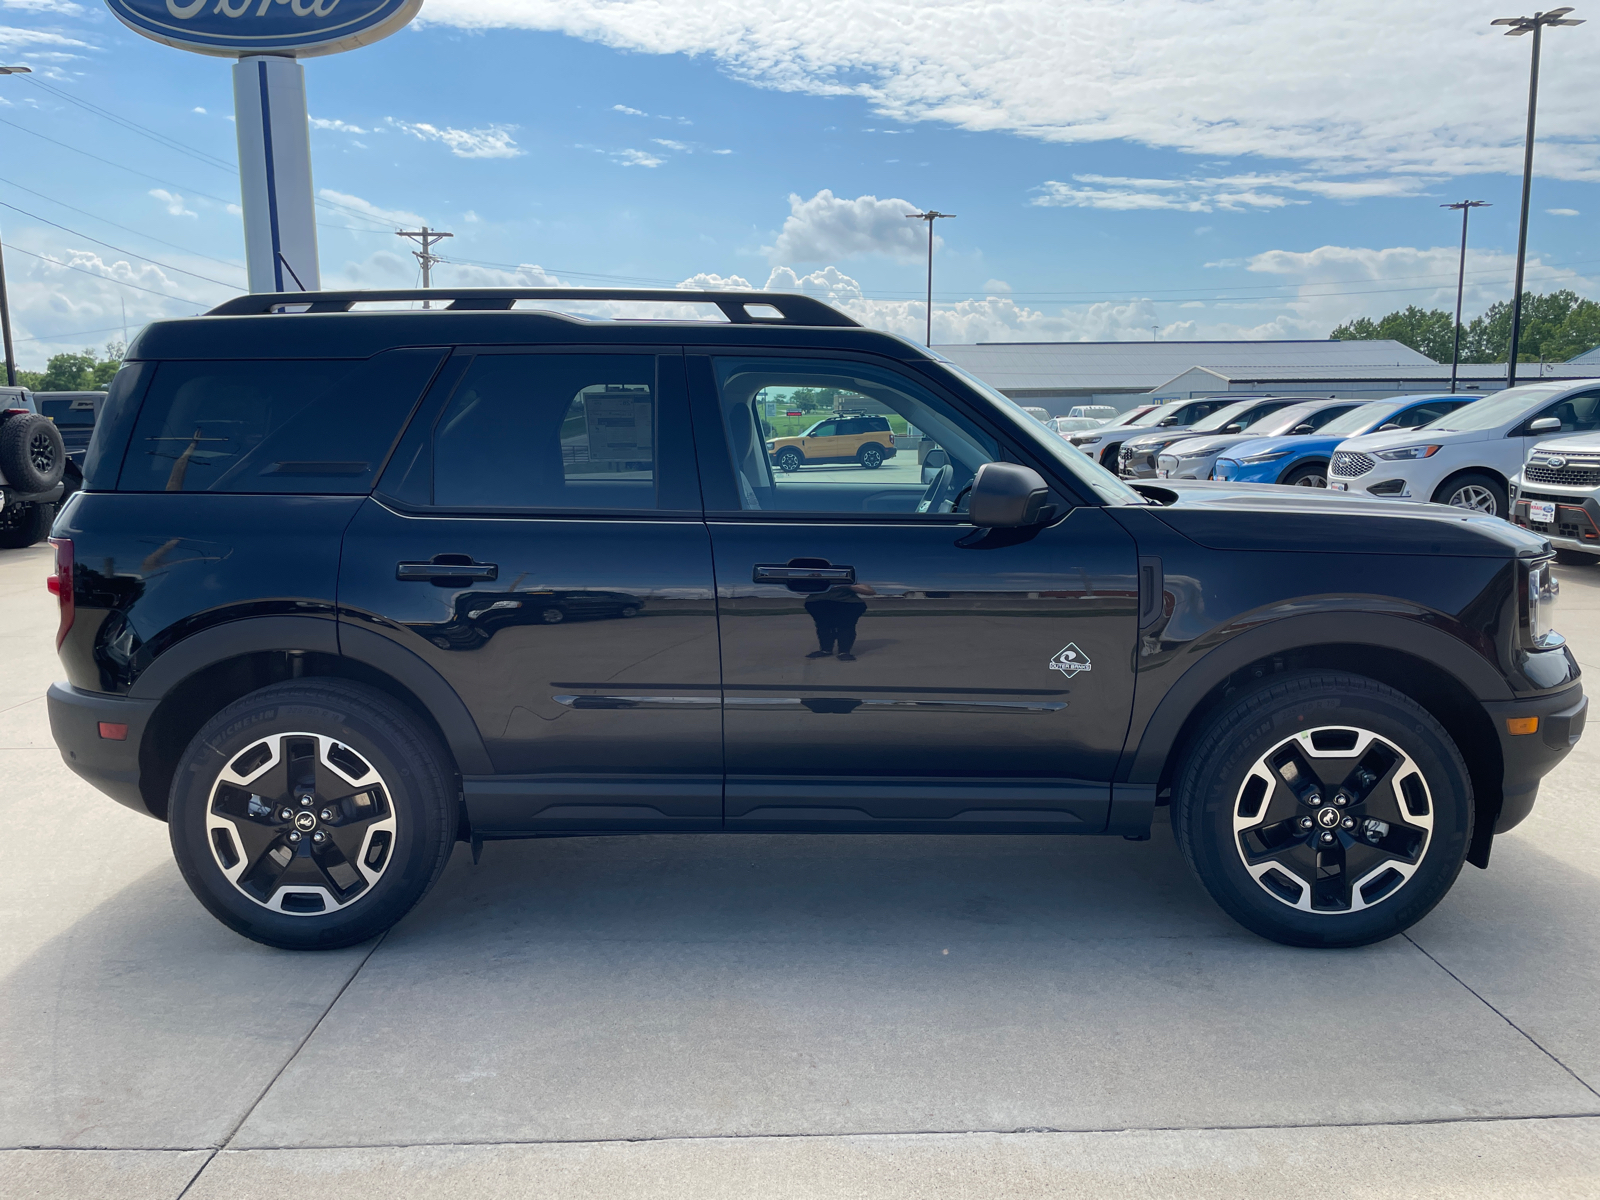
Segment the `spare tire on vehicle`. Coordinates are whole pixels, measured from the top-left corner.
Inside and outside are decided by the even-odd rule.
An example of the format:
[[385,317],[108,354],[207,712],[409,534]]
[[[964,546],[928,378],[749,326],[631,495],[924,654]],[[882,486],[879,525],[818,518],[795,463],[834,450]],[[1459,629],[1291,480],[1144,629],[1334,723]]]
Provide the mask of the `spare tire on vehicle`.
[[25,413],[12,416],[0,423],[0,470],[11,487],[26,493],[42,492],[55,487],[62,479],[67,459],[62,435],[53,422],[38,414]]

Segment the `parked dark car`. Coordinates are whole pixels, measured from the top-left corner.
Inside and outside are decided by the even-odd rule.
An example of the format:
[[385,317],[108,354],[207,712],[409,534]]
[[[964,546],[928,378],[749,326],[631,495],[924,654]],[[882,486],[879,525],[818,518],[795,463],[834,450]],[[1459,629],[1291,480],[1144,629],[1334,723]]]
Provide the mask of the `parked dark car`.
[[[434,291],[248,295],[201,316],[147,325],[109,390],[75,494],[53,527],[64,680],[48,693],[52,730],[69,767],[123,804],[167,822],[179,869],[201,902],[233,929],[272,946],[348,946],[390,927],[426,894],[459,840],[650,832],[952,832],[1148,836],[1157,807],[1169,806],[1179,848],[1217,903],[1251,930],[1293,945],[1355,946],[1403,931],[1441,900],[1466,860],[1487,867],[1494,835],[1516,826],[1584,727],[1578,666],[1553,626],[1549,543],[1502,520],[1354,496],[1182,480],[1129,486],[1004,398],[906,340],[872,330],[804,295],[706,292],[728,322],[590,321],[512,304],[598,297],[676,302],[681,292]],[[922,479],[884,472],[786,473],[773,467],[759,431],[759,396],[806,387],[864,394],[933,441]],[[430,311],[349,311],[359,301],[428,299]],[[621,619],[575,620],[578,596]]]
[[75,478],[78,470],[69,460],[61,432],[47,415],[41,413],[33,395],[27,388],[0,388],[0,549],[16,549],[34,545],[46,536],[67,487],[65,480],[69,471]]

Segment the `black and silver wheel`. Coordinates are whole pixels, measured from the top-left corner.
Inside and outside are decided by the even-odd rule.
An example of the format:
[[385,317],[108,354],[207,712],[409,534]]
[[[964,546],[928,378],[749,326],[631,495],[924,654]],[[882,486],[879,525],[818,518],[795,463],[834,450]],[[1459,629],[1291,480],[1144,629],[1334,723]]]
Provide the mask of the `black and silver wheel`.
[[1362,945],[1400,933],[1432,909],[1453,883],[1464,860],[1472,825],[1471,786],[1457,747],[1434,718],[1408,697],[1367,678],[1333,673],[1307,672],[1280,677],[1255,689],[1212,720],[1185,759],[1173,797],[1173,823],[1181,848],[1200,880],[1220,906],[1243,925],[1266,937],[1291,945],[1330,947]]
[[389,698],[364,686],[329,680],[283,683],[259,690],[224,709],[194,737],[177,768],[169,806],[169,833],[180,869],[192,890],[213,914],[236,931],[265,944],[294,949],[323,949],[352,945],[388,929],[419,901],[441,872],[454,842],[456,806],[446,766],[433,738]]
[[1479,473],[1469,473],[1447,480],[1434,495],[1433,501],[1487,515],[1504,517],[1509,509],[1504,485],[1491,476]]
[[24,492],[41,492],[52,488],[62,480],[67,461],[63,439],[58,427],[46,417],[32,413],[19,413],[0,421],[0,471],[12,487]]
[[879,468],[885,460],[882,448],[875,444],[868,444],[860,449],[857,458],[862,467],[871,470]]
[[778,467],[785,472],[792,473],[799,470],[803,462],[803,456],[797,448],[787,447],[778,453],[776,460]]
[[1327,478],[1328,464],[1324,462],[1311,462],[1297,466],[1285,476],[1281,482],[1287,485],[1315,488],[1327,488]]

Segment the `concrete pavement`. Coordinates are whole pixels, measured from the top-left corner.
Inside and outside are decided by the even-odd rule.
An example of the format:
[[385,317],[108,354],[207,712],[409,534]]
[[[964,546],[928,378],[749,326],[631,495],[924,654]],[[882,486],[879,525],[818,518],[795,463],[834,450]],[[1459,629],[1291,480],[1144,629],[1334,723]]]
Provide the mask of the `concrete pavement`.
[[[198,907],[172,865],[163,826],[118,807],[67,773],[50,741],[41,693],[56,671],[47,548],[0,553],[0,1001],[0,1195],[153,1197],[366,1196],[713,1197],[1180,1196],[1588,1196],[1600,1193],[1600,1049],[1592,1015],[1600,992],[1600,874],[1593,783],[1600,743],[1593,735],[1547,783],[1532,818],[1497,844],[1491,870],[1467,869],[1448,899],[1407,937],[1349,953],[1293,950],[1254,938],[1221,915],[1191,878],[1163,824],[1148,844],[1096,839],[673,835],[491,844],[477,868],[459,851],[431,897],[380,942],[326,955],[273,951],[233,936]],[[1600,568],[1563,568],[1562,626],[1586,667],[1600,668]]]

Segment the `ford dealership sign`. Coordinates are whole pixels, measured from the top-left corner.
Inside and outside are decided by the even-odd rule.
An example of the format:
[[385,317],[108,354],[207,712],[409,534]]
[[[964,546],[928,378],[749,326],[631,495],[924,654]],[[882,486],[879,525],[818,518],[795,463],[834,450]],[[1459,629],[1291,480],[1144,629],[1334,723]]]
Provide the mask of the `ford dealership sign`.
[[235,57],[266,54],[305,58],[357,48],[385,37],[407,24],[419,10],[423,0],[106,0],[116,18],[140,34],[175,47],[209,55]]

